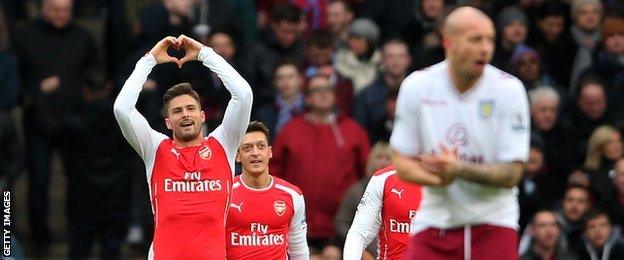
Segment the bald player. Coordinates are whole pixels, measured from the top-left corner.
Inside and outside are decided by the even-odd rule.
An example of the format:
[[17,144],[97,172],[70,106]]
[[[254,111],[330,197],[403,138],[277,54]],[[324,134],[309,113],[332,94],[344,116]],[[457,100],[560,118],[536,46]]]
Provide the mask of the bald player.
[[414,72],[403,81],[398,98],[395,126],[391,137],[392,159],[400,179],[424,185],[424,192],[419,213],[413,218],[412,229],[414,235],[406,254],[406,259],[517,259],[517,223],[519,215],[516,184],[520,181],[529,150],[529,111],[526,93],[521,82],[516,78],[488,64],[493,56],[495,35],[493,23],[483,12],[471,7],[459,7],[448,15],[443,28],[443,45],[446,57],[444,61],[423,70]]

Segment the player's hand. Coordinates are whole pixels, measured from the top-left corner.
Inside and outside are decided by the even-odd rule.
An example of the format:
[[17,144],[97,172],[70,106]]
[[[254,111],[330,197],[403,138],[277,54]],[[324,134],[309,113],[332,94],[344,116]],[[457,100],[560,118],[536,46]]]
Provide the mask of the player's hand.
[[440,144],[441,152],[439,155],[431,156],[433,155],[423,155],[418,157],[420,165],[425,169],[441,177],[443,183],[449,184],[453,181],[459,161],[457,155],[457,148],[448,148],[442,144]]
[[59,88],[60,84],[60,77],[56,75],[49,77],[41,81],[40,86],[40,90],[45,93],[50,93],[55,91]]
[[174,62],[180,66],[180,60],[174,57],[171,57],[167,52],[168,48],[171,47],[177,50],[180,48],[180,43],[178,39],[174,37],[168,36],[163,39],[156,44],[149,52],[149,53],[153,55],[158,65],[159,64],[169,62]]
[[197,60],[198,58],[199,53],[204,46],[203,44],[189,37],[184,35],[181,35],[177,38],[180,43],[181,48],[185,49],[186,54],[185,55],[180,61],[178,65],[179,65],[180,68],[185,62],[190,61]]

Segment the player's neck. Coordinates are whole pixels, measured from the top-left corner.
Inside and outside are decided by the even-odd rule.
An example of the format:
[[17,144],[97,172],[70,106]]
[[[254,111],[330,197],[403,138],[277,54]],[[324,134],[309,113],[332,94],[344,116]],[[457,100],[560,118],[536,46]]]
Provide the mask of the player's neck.
[[179,139],[176,138],[174,134],[174,142],[175,146],[181,148],[185,148],[195,146],[197,146],[201,144],[203,139],[203,135],[201,132],[197,137],[189,141],[183,141]]
[[264,172],[256,176],[252,174],[247,172],[243,172],[241,176],[241,181],[248,187],[255,189],[263,189],[268,187],[271,183],[271,178],[267,171]]
[[449,71],[450,77],[454,87],[456,88],[458,92],[462,94],[467,91],[474,86],[478,82],[479,78],[475,78],[467,77],[461,74],[461,72],[458,72],[457,69],[450,66]]

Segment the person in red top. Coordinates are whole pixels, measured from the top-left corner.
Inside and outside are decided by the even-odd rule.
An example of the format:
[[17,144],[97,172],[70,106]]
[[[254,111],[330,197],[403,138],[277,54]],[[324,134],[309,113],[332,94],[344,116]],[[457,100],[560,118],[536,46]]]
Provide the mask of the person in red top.
[[[114,104],[114,114],[125,138],[142,158],[145,164],[155,225],[154,238],[149,253],[148,259],[224,259],[226,254],[225,249],[225,219],[232,185],[236,152],[250,118],[252,99],[252,92],[248,83],[220,56],[211,49],[192,39],[182,35],[178,38],[167,37],[156,44],[152,50],[139,60],[133,72],[125,83]],[[219,76],[232,96],[229,102],[221,125],[204,137],[202,127],[206,117],[200,107],[198,95],[187,82],[170,87],[163,97],[166,126],[174,132],[172,138],[153,130],[135,107],[137,100],[148,75],[155,65],[166,62],[175,62],[181,67],[183,63],[192,60],[198,60]],[[167,54],[167,48],[184,49],[187,55],[179,60]]]
[[347,235],[343,253],[345,260],[360,259],[365,248],[374,238],[378,236],[378,259],[403,259],[410,237],[411,220],[417,213],[420,203],[422,194],[420,185],[409,183],[399,179],[394,166],[389,166],[376,172],[369,182],[359,205],[351,227]]
[[306,114],[292,119],[277,136],[273,146],[273,157],[270,163],[270,168],[273,175],[283,178],[296,185],[306,192],[308,213],[307,217],[309,226],[308,241],[312,246],[322,248],[329,238],[334,236],[333,222],[336,212],[346,190],[366,173],[365,167],[370,149],[368,137],[364,130],[352,119],[334,112],[335,96],[329,79],[320,73],[309,79],[305,101],[310,110]]
[[242,164],[243,173],[234,179],[232,194],[226,225],[227,259],[309,259],[309,251],[306,238],[305,204],[303,194],[299,188],[279,178],[270,175],[268,166],[272,153],[268,140],[269,131],[266,125],[258,121],[254,121],[249,124],[238,152],[236,160]]

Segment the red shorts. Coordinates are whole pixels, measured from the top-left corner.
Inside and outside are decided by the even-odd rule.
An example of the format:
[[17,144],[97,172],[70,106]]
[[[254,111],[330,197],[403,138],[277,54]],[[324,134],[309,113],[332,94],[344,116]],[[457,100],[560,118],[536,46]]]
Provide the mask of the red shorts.
[[448,229],[428,228],[414,235],[405,255],[405,259],[413,260],[420,259],[450,259],[495,260],[518,259],[518,235],[516,230],[504,227],[483,224],[479,225]]

